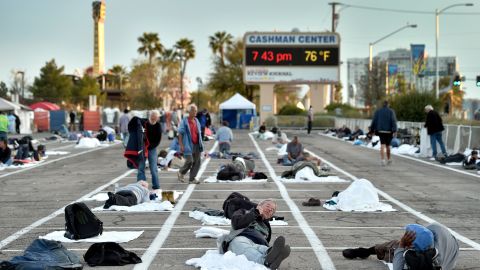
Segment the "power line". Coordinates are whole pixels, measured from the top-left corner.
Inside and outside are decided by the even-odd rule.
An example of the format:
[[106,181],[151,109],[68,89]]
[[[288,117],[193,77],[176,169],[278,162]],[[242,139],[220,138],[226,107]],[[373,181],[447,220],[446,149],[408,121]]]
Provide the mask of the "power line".
[[[355,5],[347,4],[343,4],[343,6],[349,7],[366,10],[381,11],[399,13],[420,14],[424,14],[435,15],[435,11],[426,11],[412,10],[400,9],[382,8],[369,6]],[[480,15],[480,12],[445,12],[441,14],[444,15]]]

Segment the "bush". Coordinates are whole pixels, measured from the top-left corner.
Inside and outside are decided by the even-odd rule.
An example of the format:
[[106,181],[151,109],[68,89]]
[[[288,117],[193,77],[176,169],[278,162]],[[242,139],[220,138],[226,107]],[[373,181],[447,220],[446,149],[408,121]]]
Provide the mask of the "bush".
[[331,103],[325,107],[325,109],[329,115],[336,115],[336,111],[338,108],[341,109],[341,116],[352,118],[358,118],[362,117],[362,116],[361,112],[357,109],[348,104],[344,103]]
[[433,93],[426,92],[422,93],[418,92],[412,92],[404,94],[395,96],[391,102],[390,101],[391,107],[396,112],[397,120],[402,121],[422,122],[425,121],[425,114],[424,107],[429,104],[433,106],[437,111],[440,106],[440,102]]
[[278,115],[304,115],[305,113],[305,111],[299,108],[294,105],[288,104],[290,105],[286,105],[279,110]]

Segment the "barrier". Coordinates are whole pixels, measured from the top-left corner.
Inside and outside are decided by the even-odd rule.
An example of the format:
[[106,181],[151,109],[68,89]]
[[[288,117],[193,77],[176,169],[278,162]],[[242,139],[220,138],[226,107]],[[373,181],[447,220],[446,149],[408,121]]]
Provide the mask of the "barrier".
[[84,111],[83,116],[83,120],[84,130],[98,131],[100,128],[101,123],[100,122],[100,113],[96,111]]
[[50,124],[49,111],[35,111],[34,114],[34,124],[37,128],[37,131],[40,132],[49,131]]

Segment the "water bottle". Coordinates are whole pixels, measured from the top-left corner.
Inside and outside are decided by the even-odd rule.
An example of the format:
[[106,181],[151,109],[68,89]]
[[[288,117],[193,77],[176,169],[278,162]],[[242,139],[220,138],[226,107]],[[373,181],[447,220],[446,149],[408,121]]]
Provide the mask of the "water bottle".
[[115,183],[114,186],[114,193],[116,193],[117,192],[119,188],[119,184],[117,183]]

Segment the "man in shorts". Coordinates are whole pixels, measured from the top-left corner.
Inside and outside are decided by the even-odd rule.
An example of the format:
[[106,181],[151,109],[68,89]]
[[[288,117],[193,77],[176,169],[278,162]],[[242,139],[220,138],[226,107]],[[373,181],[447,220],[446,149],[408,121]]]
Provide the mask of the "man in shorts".
[[[391,161],[390,148],[390,144],[397,131],[397,121],[396,116],[394,111],[388,107],[388,101],[384,101],[383,107],[377,110],[374,115],[371,126],[372,131],[378,136],[380,137],[381,146],[380,151],[381,162],[382,166],[389,165],[393,162]],[[387,160],[385,160],[385,151],[386,155]]]

